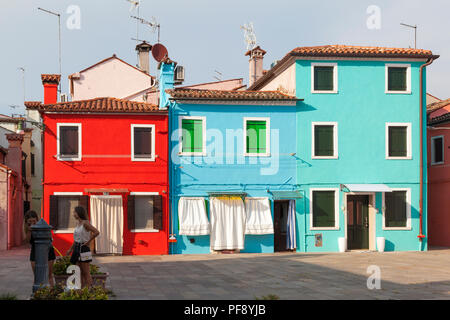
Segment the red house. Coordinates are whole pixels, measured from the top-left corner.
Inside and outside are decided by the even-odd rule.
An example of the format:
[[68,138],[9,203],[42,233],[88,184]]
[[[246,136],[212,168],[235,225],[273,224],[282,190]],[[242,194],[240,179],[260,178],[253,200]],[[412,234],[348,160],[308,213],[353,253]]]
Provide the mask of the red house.
[[53,233],[54,245],[63,255],[73,242],[73,229],[76,223],[72,215],[74,207],[82,204],[88,211],[91,223],[101,232],[95,243],[95,253],[134,255],[168,254],[168,207],[169,202],[168,167],[168,115],[166,110],[160,110],[157,105],[108,97],[57,103],[57,87],[60,79],[60,75],[42,75],[44,90],[44,103],[36,102],[26,102],[27,108],[39,109],[45,128],[43,136],[43,218],[55,228]]

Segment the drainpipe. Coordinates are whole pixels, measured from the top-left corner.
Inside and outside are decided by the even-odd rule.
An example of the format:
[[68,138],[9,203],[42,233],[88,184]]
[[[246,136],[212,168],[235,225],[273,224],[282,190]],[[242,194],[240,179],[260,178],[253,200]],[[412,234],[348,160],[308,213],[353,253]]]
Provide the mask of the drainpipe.
[[[427,62],[420,67],[420,147],[421,145],[420,152],[420,199],[419,204],[420,226],[420,231],[418,237],[421,243],[426,236],[423,233],[423,148],[423,117],[424,109],[423,98],[424,94],[423,89],[423,73],[424,67],[429,65],[440,56],[432,56]],[[420,246],[422,251],[422,244],[421,246]]]
[[7,169],[7,193],[6,191],[7,198],[7,222],[8,220],[7,227],[7,250],[10,250],[12,246],[12,234],[11,230],[10,225],[12,221],[11,204],[11,198],[9,194],[10,190],[9,191],[10,182],[10,178],[11,170]]

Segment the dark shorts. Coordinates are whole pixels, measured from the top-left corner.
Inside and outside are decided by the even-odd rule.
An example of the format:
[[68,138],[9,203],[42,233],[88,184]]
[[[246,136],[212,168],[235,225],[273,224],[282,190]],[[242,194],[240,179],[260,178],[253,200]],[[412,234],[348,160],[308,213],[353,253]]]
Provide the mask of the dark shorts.
[[[48,261],[52,261],[56,259],[55,251],[53,246],[51,246],[48,253]],[[36,246],[32,245],[30,255],[30,261],[35,262],[35,247]]]
[[80,261],[80,253],[88,252],[90,251],[90,247],[85,245],[81,245],[81,243],[75,243],[73,250],[72,255],[70,259],[71,264],[75,264],[74,265],[79,262],[90,262],[93,260],[90,260]]

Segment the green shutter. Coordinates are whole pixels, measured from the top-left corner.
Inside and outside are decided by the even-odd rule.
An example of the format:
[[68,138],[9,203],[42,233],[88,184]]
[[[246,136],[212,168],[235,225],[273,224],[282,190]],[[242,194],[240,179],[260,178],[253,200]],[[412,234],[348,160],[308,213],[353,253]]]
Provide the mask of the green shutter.
[[392,127],[389,127],[389,156],[392,157],[406,157],[407,155],[407,127],[394,126],[390,126]]
[[313,227],[335,227],[335,191],[313,191]]
[[315,156],[334,156],[334,126],[330,125],[316,125],[314,128],[314,136],[315,134],[314,140]]
[[406,191],[394,191],[385,193],[385,227],[407,227],[407,217],[406,212],[407,208],[406,199]]
[[388,90],[391,91],[406,91],[407,89],[407,82],[406,78],[407,68],[405,67],[388,67]]
[[182,152],[203,152],[203,125],[202,120],[186,119],[182,119]]
[[334,85],[333,74],[334,67],[332,66],[314,66],[314,90],[319,91],[332,91],[334,90],[333,83]]
[[249,153],[266,153],[266,121],[247,121],[247,126],[246,139],[247,143],[246,152]]

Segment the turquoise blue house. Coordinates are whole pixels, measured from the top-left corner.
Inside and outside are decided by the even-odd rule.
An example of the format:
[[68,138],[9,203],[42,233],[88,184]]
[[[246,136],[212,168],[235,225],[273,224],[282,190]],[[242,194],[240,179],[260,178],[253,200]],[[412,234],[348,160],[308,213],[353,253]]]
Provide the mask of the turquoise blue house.
[[170,253],[208,253],[226,250],[245,252],[270,252],[288,250],[303,252],[332,252],[349,250],[392,251],[427,250],[426,119],[425,101],[426,83],[426,66],[439,57],[426,50],[370,47],[322,46],[295,48],[268,71],[262,72],[262,59],[265,52],[258,47],[246,54],[250,56],[250,87],[245,91],[175,89],[162,83],[161,92],[169,109],[171,164],[170,191],[173,240]]
[[302,47],[292,50],[268,72],[254,83],[248,90],[280,90],[304,99],[297,113],[297,183],[304,196],[303,203],[297,202],[297,252],[329,252],[348,249],[363,250],[383,249],[389,251],[427,250],[427,229],[426,112],[425,107],[426,79],[425,65],[438,57],[426,50],[368,47],[334,46]]

